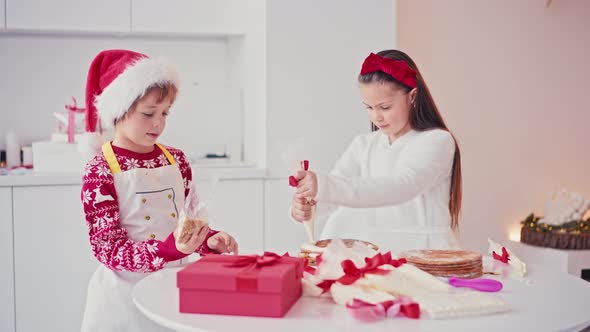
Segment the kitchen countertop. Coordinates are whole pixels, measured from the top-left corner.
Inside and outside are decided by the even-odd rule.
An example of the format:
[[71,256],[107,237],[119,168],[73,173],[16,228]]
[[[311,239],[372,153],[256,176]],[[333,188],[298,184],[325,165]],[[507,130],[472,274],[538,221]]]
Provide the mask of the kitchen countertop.
[[[0,176],[0,187],[42,186],[63,185],[76,185],[81,184],[82,172],[78,173],[36,173],[21,175],[4,175]],[[212,165],[192,164],[193,176],[198,177],[198,174],[216,174],[220,180],[237,180],[262,179],[266,178],[266,169],[257,167],[222,167],[222,165]]]

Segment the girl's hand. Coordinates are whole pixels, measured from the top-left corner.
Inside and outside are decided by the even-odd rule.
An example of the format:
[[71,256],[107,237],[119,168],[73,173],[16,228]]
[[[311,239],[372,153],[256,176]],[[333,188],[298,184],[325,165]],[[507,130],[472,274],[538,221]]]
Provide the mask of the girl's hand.
[[220,232],[210,237],[207,241],[207,246],[212,250],[217,253],[231,253],[238,254],[238,245],[236,241],[233,237],[228,234],[224,232]]
[[[298,171],[295,177],[298,181],[297,189],[295,197],[305,199],[309,202],[315,199],[318,189],[317,176],[314,172],[310,171]],[[301,178],[302,173],[306,174]]]
[[296,194],[295,194],[292,201],[291,210],[291,217],[295,220],[301,222],[306,221],[311,219],[313,204],[311,204],[304,198],[298,198]]

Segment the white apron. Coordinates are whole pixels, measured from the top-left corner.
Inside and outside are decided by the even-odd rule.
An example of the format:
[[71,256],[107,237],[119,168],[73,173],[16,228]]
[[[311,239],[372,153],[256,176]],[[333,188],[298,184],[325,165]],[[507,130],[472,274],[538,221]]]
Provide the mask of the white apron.
[[[158,143],[157,148],[161,149],[170,163],[170,165],[149,169],[137,168],[122,172],[114,153],[110,142],[103,144],[102,150],[114,177],[114,184],[118,199],[120,218],[120,227],[126,229],[130,240],[137,242],[153,239],[164,241],[177,226],[178,216],[184,204],[184,181],[178,165],[170,153]],[[147,273],[122,271],[114,271],[101,264],[92,276],[88,286],[87,301],[81,331],[86,332],[104,331],[108,332],[127,331],[131,332],[166,331],[166,329],[151,321],[140,313],[133,303],[131,293],[133,286],[147,275]],[[179,264],[181,260],[167,264],[171,266]]]

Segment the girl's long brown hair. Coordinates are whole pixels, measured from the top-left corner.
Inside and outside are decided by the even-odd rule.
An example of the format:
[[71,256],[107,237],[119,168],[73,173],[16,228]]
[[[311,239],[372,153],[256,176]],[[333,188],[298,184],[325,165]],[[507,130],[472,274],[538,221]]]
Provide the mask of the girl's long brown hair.
[[[433,99],[429,90],[413,60],[406,54],[398,50],[387,50],[376,53],[383,57],[391,59],[404,61],[413,69],[417,72],[416,76],[417,86],[416,96],[410,111],[409,121],[412,128],[419,131],[423,131],[431,129],[442,129],[450,132],[447,127]],[[452,169],[452,174],[450,192],[449,209],[451,217],[451,230],[458,230],[460,210],[461,210],[462,190],[461,160],[460,153],[456,138],[451,134],[455,142],[455,151]],[[410,92],[412,88],[401,83],[390,75],[379,71],[358,76],[359,83],[369,83],[374,81],[383,82],[389,82],[406,91]],[[371,123],[372,130],[377,132],[378,128]]]

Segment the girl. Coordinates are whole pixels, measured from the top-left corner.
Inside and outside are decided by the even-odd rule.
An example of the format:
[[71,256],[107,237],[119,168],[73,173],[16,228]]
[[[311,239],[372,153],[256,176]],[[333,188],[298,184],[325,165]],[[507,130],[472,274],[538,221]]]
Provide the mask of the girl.
[[461,173],[460,152],[455,140],[447,128],[417,67],[411,58],[401,51],[387,50],[368,56],[363,63],[359,77],[360,93],[372,126],[372,133],[355,137],[350,145],[329,175],[320,175],[313,172],[298,171],[295,177],[299,183],[292,202],[291,215],[296,221],[306,221],[311,217],[314,201],[341,207],[330,216],[322,233],[322,238],[350,238],[367,240],[376,244],[382,249],[398,252],[405,250],[430,248],[439,249],[456,247],[453,231],[457,230],[461,203]]
[[99,53],[90,66],[86,90],[87,131],[93,133],[101,123],[109,127],[114,125],[115,133],[113,141],[104,143],[99,154],[86,164],[81,194],[93,253],[101,264],[93,275],[89,283],[86,308],[81,331],[161,331],[162,329],[141,315],[132,303],[131,288],[149,273],[162,269],[165,265],[178,264],[179,260],[194,252],[199,254],[237,252],[237,243],[230,235],[205,228],[193,229],[192,236],[181,243],[178,238],[181,232],[179,218],[192,181],[191,169],[182,151],[158,144],[157,140],[164,130],[178,88],[178,76],[174,68],[161,60],[151,59],[142,54],[124,50],[109,50]]

